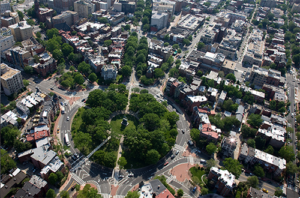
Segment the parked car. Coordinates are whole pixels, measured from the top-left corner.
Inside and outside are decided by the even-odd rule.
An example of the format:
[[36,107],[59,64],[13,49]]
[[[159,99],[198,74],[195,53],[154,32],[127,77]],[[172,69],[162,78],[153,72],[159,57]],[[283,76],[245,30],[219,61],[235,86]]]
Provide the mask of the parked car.
[[63,106],[64,106],[63,102],[59,103]]
[[266,193],[269,193],[267,192],[269,191],[264,188],[261,190]]
[[175,154],[178,155],[179,153],[178,149]]
[[49,89],[54,90],[54,88],[52,87]]
[[87,99],[82,99],[82,103],[83,102]]
[[175,155],[173,155],[172,154],[171,159],[174,159],[175,157]]
[[164,165],[165,166],[169,164],[169,162],[165,162]]
[[128,174],[128,177],[133,177],[134,175],[132,172]]
[[69,121],[70,117],[69,119],[69,115],[67,118],[67,121]]
[[182,132],[184,135],[185,132],[182,128]]
[[188,143],[189,146],[193,146],[193,141],[191,140],[189,140]]

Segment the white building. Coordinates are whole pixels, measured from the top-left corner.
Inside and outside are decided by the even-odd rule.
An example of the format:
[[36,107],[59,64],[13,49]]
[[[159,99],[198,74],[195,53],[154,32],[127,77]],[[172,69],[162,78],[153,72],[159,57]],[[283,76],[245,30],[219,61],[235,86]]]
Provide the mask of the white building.
[[167,0],[154,0],[153,2],[153,6],[152,10],[154,11],[158,11],[167,12],[171,13],[171,17],[174,14],[175,10],[175,8],[176,2]]
[[166,27],[167,27],[168,21],[168,14],[160,11],[152,11],[151,24],[151,26],[156,26],[158,31],[159,30],[160,30]]
[[22,79],[21,71],[8,67],[6,64],[2,63],[1,66],[1,85],[6,95],[10,95],[16,92],[17,92],[24,87]]
[[11,30],[5,27],[2,27],[0,30],[0,41],[1,57],[4,58],[5,56],[5,54],[3,52],[12,47],[12,45],[13,47],[15,43],[12,33],[11,35]]
[[116,66],[114,65],[106,65],[102,67],[101,71],[101,75],[104,79],[105,80],[115,80],[117,76],[118,71]]
[[93,15],[92,14],[95,10],[95,4],[86,2],[84,0],[80,0],[75,2],[74,3],[74,8],[75,12],[77,12],[79,16],[79,17],[88,18],[89,15]]

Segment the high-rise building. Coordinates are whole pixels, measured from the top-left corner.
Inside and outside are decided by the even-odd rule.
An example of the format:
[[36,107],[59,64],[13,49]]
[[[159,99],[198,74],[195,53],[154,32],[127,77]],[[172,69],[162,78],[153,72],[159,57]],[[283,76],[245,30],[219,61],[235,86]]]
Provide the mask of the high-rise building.
[[152,11],[151,24],[152,27],[156,27],[158,31],[159,30],[160,30],[166,27],[167,27],[168,21],[168,13],[166,13],[159,11]]
[[28,39],[33,36],[32,35],[33,27],[29,25],[28,25],[26,21],[22,21],[20,22],[15,24],[8,27],[13,35],[16,42],[22,41]]
[[11,30],[5,27],[2,27],[0,30],[0,43],[1,51],[1,55],[2,57],[2,52],[3,52],[12,47],[15,43],[13,36],[11,33]]
[[6,64],[2,63],[1,66],[1,85],[3,89],[5,94],[8,95],[15,94],[13,93],[17,92],[24,87],[22,79],[21,71],[8,67]]
[[74,3],[74,8],[75,12],[77,12],[79,16],[79,17],[88,18],[89,15],[93,15],[92,14],[95,10],[95,4],[86,2],[83,0],[79,0]]
[[19,17],[17,12],[12,12],[9,10],[5,11],[3,14],[2,12],[1,19],[1,23],[2,27],[7,27],[11,25],[15,24],[19,22]]
[[53,25],[53,27],[57,24],[65,23],[70,26],[74,25],[75,24],[79,21],[79,17],[77,12],[71,11],[66,11],[62,12],[62,13],[58,15],[53,17],[52,19]]
[[1,14],[8,10],[10,11],[11,9],[10,3],[8,2],[6,3],[1,3],[0,6],[0,10]]

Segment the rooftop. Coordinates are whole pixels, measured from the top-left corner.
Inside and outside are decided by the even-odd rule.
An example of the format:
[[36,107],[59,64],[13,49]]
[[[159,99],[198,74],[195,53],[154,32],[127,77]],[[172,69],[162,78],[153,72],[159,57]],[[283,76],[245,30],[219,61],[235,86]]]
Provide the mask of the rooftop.
[[[19,70],[15,69],[12,68],[3,63],[1,63],[1,73],[3,73],[1,76],[2,79],[7,80],[12,78],[17,74],[22,73]],[[4,67],[6,72],[4,74],[3,70],[2,70]]]
[[235,185],[235,176],[232,174],[227,170],[222,170],[219,168],[215,167],[211,167],[210,171],[212,171],[216,174],[218,174],[218,178],[219,182],[221,179],[221,182],[225,183],[226,186],[229,187],[233,188]]

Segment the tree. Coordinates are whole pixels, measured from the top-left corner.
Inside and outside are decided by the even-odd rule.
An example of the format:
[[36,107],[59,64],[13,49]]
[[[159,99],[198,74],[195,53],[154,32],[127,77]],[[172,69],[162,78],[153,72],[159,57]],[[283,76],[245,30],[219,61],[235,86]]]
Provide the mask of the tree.
[[74,82],[80,85],[82,85],[83,84],[85,80],[83,76],[79,73],[77,73],[74,78]]
[[169,44],[170,43],[166,42],[164,44],[165,48],[167,46],[169,46]]
[[29,84],[29,81],[24,79],[23,82],[23,83],[26,88]]
[[158,151],[154,149],[152,149],[148,151],[146,155],[146,160],[147,164],[156,164],[158,161],[160,157],[160,155]]
[[187,39],[183,39],[183,44],[186,45],[190,45],[190,41]]
[[286,173],[289,174],[293,175],[294,174],[298,172],[298,168],[296,164],[295,164],[291,161],[287,163],[286,166]]
[[259,165],[256,165],[254,168],[254,169],[253,173],[257,176],[260,177],[264,177],[265,175],[264,169]]
[[191,138],[195,141],[197,141],[195,142],[199,141],[200,135],[200,131],[198,129],[194,128],[192,130],[191,128],[190,134]]
[[127,196],[126,194],[125,198],[139,198],[140,197],[140,193],[137,191],[135,191],[131,192],[133,191],[128,191]]
[[127,162],[128,161],[124,158],[126,157],[120,157],[118,161],[118,164],[120,168],[120,171],[122,169],[126,166]]
[[41,33],[39,32],[36,33],[37,38],[41,38]]
[[279,197],[283,195],[283,191],[280,187],[276,187],[275,190],[275,196]]
[[61,63],[63,64],[59,64],[57,67],[57,72],[60,74],[64,74],[65,66],[66,68],[65,64]]
[[179,45],[178,44],[174,44],[172,47],[172,48],[177,50],[179,47]]
[[205,195],[209,193],[208,189],[204,187],[202,187],[201,190],[201,194],[204,195]]
[[90,73],[91,69],[91,66],[85,62],[83,60],[78,66],[78,71],[85,73]]
[[274,152],[274,149],[270,144],[264,152],[271,154],[275,153]]
[[108,19],[104,17],[101,17],[99,21],[100,23],[104,23],[104,24],[108,23]]
[[292,146],[284,146],[280,149],[279,154],[282,158],[286,159],[287,162],[295,160],[295,154],[294,154]]
[[225,169],[232,173],[237,178],[237,180],[242,172],[243,165],[240,164],[239,161],[231,158],[225,158],[225,160],[223,162]]
[[113,43],[112,42],[111,40],[105,40],[104,43],[104,45],[108,47],[109,46]]
[[33,68],[30,66],[25,66],[24,69],[25,72],[29,74],[33,74]]
[[56,196],[56,194],[54,190],[53,189],[49,189],[46,194],[46,198],[55,198]]
[[257,176],[252,176],[247,178],[247,182],[251,187],[256,188],[258,185],[259,184],[259,180],[258,180]]
[[123,28],[126,30],[130,30],[130,25],[128,24]]
[[17,11],[20,21],[23,21],[24,19],[23,20],[24,16],[24,15],[21,11],[17,10]]
[[25,142],[25,143],[17,139],[14,141],[14,147],[18,153],[20,153],[24,151],[28,150],[32,148],[32,144],[29,142]]
[[212,155],[211,154],[215,153],[217,148],[215,144],[214,143],[210,143],[206,146],[206,150],[208,153],[208,154]]
[[255,140],[253,139],[248,139],[247,143],[248,145],[249,146],[255,148]]
[[73,53],[73,49],[74,50],[72,46],[66,43],[65,42],[62,46],[62,51],[63,55],[67,57],[70,53]]
[[188,41],[192,41],[193,38],[192,35],[189,35],[188,39],[190,40]]
[[216,161],[214,159],[210,159],[206,161],[206,166],[208,170],[212,167],[214,167],[216,165]]
[[49,177],[48,178],[48,179],[50,183],[50,184],[55,185],[58,180],[58,178],[56,174],[55,173],[51,173]]
[[200,50],[204,48],[205,46],[206,45],[202,42],[199,42],[197,45],[197,49]]
[[16,163],[8,154],[6,150],[2,149],[0,149],[1,163],[1,174],[7,173],[12,169],[16,167]]
[[184,193],[182,189],[178,189],[177,194],[180,198],[181,197],[185,194]]
[[231,73],[226,75],[226,79],[229,79],[233,81],[234,82],[236,82],[236,78],[234,74]]
[[121,72],[122,70],[122,75],[125,76],[130,76],[132,72],[132,70],[130,66],[126,66],[126,65],[122,67]]
[[73,66],[72,66],[68,69],[73,72],[74,70],[75,72],[75,67]]
[[146,114],[139,120],[144,123],[145,128],[149,130],[150,131],[152,131],[159,127],[160,120],[159,116],[153,113],[150,113]]
[[252,126],[257,128],[258,127],[262,124],[263,121],[260,115],[258,114],[251,114],[248,118],[247,122]]
[[2,140],[4,144],[4,145],[9,146],[13,146],[15,139],[20,135],[20,131],[15,127],[10,126],[6,126],[1,129],[1,134]]
[[294,62],[296,66],[298,66],[300,62],[300,54],[295,54],[297,55],[293,55],[292,59]]
[[35,24],[35,22],[31,19],[27,19],[26,21],[28,25],[34,26]]
[[81,132],[77,132],[79,133],[76,133],[76,135],[73,139],[75,144],[79,150],[85,153],[88,153],[89,148],[92,142],[92,139],[90,134]]
[[58,29],[54,28],[50,29],[48,29],[46,33],[47,37],[50,39],[54,38],[53,37],[58,35],[59,33]]
[[54,59],[59,60],[62,58],[63,58],[63,54],[61,50],[57,49],[55,49],[52,53]]
[[[63,191],[60,192],[60,197],[63,198],[69,198],[70,197],[68,192],[63,190]],[[51,172],[51,174],[52,174],[52,173]]]
[[97,75],[95,73],[91,73],[88,77],[88,78],[91,82],[95,82],[97,79]]
[[154,70],[154,74],[155,78],[160,78],[164,76],[164,73],[161,68],[157,68]]

